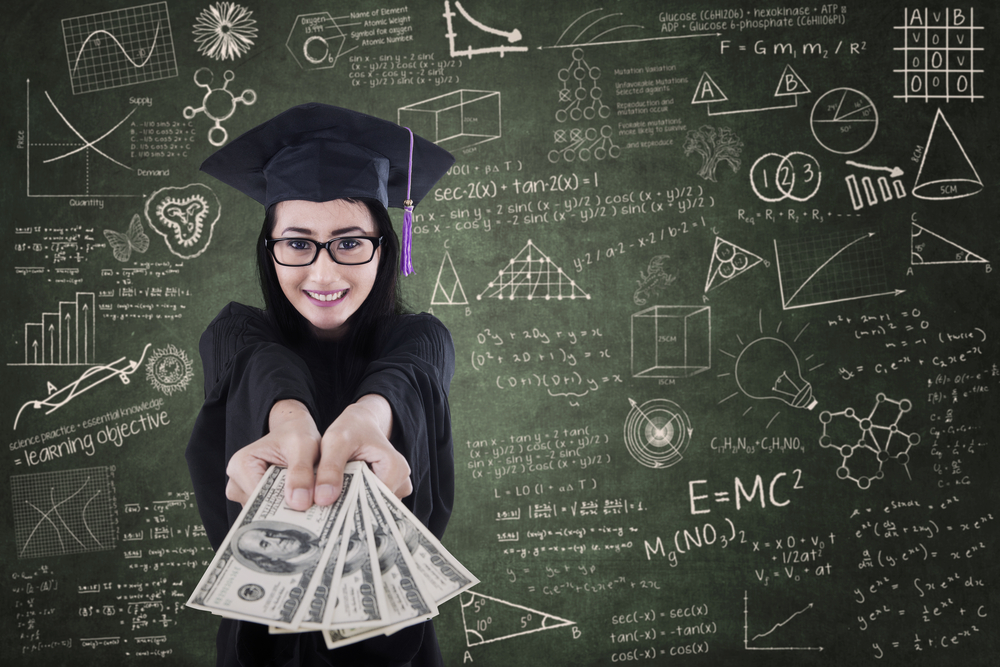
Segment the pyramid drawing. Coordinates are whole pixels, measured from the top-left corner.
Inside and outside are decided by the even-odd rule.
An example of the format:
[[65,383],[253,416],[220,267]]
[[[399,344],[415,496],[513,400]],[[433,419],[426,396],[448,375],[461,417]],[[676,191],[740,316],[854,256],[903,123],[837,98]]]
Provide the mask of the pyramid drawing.
[[695,93],[690,104],[705,104],[713,102],[724,101],[729,99],[706,71],[704,72],[695,89]]
[[465,293],[448,251],[446,250],[439,269],[431,301],[431,305],[464,305],[468,303]]
[[727,282],[733,278],[744,273],[763,261],[763,259],[755,254],[717,236],[714,248],[704,291],[706,292]]
[[542,299],[546,300],[581,299],[591,299],[590,295],[585,292],[558,266],[529,240],[517,256],[511,259],[484,291],[477,296],[477,300],[481,300],[485,294],[488,298],[507,299]]
[[940,108],[936,113],[925,147],[912,192],[915,197],[930,200],[947,200],[971,196],[983,190],[983,183],[971,161]]
[[489,643],[547,630],[574,625],[575,622],[560,617],[479,593],[465,592],[460,597],[464,629],[468,647]]
[[931,231],[915,223],[911,223],[911,265],[948,264],[981,263],[989,263],[986,259]]
[[800,95],[812,92],[801,78],[790,65],[786,65],[779,80],[774,96],[776,97]]

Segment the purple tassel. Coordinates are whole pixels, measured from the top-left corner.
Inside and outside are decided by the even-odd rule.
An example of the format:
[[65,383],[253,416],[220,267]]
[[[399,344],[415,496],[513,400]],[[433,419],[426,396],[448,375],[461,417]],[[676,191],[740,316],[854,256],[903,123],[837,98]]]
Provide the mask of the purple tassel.
[[412,264],[412,214],[414,206],[414,202],[410,199],[411,193],[413,152],[414,140],[412,131],[408,128],[404,128],[409,132],[409,152],[407,182],[406,199],[403,203],[404,211],[404,217],[402,241],[401,262],[400,269],[404,276],[408,276],[414,272]]
[[404,203],[404,215],[402,241],[401,260],[400,269],[404,276],[408,276],[414,272],[412,264],[412,216],[413,206],[412,201],[408,200]]

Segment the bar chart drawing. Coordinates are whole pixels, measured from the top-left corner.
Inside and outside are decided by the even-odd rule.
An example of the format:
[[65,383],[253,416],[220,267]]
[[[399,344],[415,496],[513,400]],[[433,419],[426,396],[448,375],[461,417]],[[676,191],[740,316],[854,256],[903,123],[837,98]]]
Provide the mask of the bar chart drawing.
[[42,312],[38,321],[24,323],[24,360],[9,365],[90,365],[97,363],[95,338],[96,314],[95,292],[77,292],[73,301],[60,301],[53,312]]

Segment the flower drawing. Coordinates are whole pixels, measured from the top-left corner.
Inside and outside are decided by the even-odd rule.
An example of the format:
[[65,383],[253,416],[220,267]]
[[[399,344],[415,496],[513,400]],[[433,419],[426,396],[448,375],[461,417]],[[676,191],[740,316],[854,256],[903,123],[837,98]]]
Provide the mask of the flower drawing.
[[235,59],[248,51],[257,35],[256,21],[251,18],[253,12],[240,5],[230,2],[218,2],[203,10],[198,16],[193,30],[199,53],[217,60]]

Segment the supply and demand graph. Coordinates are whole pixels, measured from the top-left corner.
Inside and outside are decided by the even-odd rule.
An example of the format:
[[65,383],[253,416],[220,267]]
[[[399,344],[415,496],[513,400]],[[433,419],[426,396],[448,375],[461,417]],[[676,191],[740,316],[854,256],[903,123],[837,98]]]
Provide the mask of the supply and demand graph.
[[150,4],[64,19],[62,25],[68,65],[73,94],[80,94],[178,76],[166,1]]

